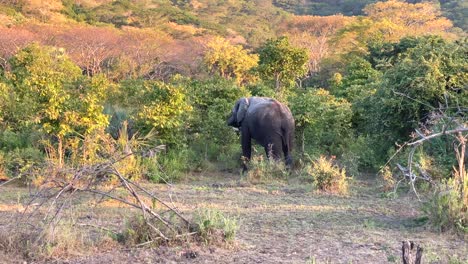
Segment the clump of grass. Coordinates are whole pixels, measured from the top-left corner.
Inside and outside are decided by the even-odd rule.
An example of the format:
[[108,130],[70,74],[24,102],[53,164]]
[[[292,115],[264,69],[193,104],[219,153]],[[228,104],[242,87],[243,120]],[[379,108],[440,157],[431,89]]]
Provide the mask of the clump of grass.
[[266,159],[261,155],[257,156],[253,156],[249,164],[249,169],[247,172],[247,180],[252,183],[262,183],[267,182],[273,180],[284,180],[288,178],[289,172],[284,163],[280,161],[276,161],[272,158]]
[[320,158],[310,161],[312,162],[304,167],[305,173],[310,176],[313,180],[315,186],[320,190],[332,193],[339,194],[346,194],[348,191],[348,181],[345,169],[333,164],[333,160],[322,156]]
[[226,216],[218,210],[214,209],[200,209],[196,211],[194,218],[194,222],[199,236],[204,243],[209,244],[213,244],[230,243],[235,239],[236,233],[239,228],[239,224],[237,219],[230,217]]
[[141,215],[137,215],[127,220],[123,232],[117,235],[117,241],[128,246],[131,246],[151,241],[156,241],[160,239],[155,236],[154,232]]
[[6,252],[22,256],[26,259],[36,261],[60,259],[76,256],[86,255],[86,253],[93,252],[104,240],[102,236],[92,236],[90,233],[84,232],[71,221],[64,221],[54,225],[43,226],[45,228],[34,228],[29,225],[12,225],[7,229],[0,229],[0,249]]

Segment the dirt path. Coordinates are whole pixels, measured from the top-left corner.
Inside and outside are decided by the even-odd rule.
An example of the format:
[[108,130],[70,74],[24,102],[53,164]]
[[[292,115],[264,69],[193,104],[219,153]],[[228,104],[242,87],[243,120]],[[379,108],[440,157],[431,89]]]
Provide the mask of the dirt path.
[[[424,263],[449,263],[449,261],[468,261],[468,251],[466,241],[459,237],[446,234],[438,234],[418,225],[416,220],[421,216],[416,204],[409,195],[395,199],[382,198],[373,181],[356,180],[353,184],[353,193],[348,197],[340,197],[314,193],[306,186],[295,186],[279,184],[240,187],[232,177],[226,176],[215,181],[211,177],[184,184],[179,184],[171,188],[172,199],[183,212],[189,213],[198,208],[209,207],[219,209],[228,215],[240,218],[240,228],[237,235],[237,245],[231,249],[186,245],[178,247],[151,249],[120,250],[64,261],[64,263],[247,263],[401,263],[400,254],[401,241],[407,239],[413,240],[424,246]],[[159,185],[150,187],[157,192],[168,191],[166,186]]]

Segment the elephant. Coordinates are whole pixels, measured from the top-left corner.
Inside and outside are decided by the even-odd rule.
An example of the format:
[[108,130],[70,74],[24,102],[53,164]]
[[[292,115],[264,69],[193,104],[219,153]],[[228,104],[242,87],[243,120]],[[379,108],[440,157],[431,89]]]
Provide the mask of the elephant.
[[[244,97],[236,101],[226,125],[236,128],[240,130],[243,157],[248,161],[251,157],[251,139],[253,139],[262,146],[264,147],[267,157],[271,157],[278,161],[281,157],[281,152],[283,152],[286,165],[290,167],[292,163],[292,158],[291,153],[293,145],[295,122],[293,117],[288,107],[274,99],[265,97],[252,97],[248,98]],[[244,171],[247,169],[244,162]]]

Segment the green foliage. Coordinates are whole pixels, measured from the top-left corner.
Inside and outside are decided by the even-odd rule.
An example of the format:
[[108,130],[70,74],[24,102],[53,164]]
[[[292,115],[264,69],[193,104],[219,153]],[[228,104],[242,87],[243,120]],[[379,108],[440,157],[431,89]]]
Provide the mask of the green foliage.
[[61,50],[48,47],[42,47],[37,44],[33,44],[18,52],[10,61],[11,67],[11,71],[7,76],[7,80],[11,82],[14,94],[14,98],[19,104],[9,106],[13,108],[9,112],[13,114],[7,122],[19,125],[29,126],[36,123],[41,123],[41,127],[47,132],[52,132],[63,135],[70,132],[70,126],[61,126],[57,123],[63,118],[65,103],[70,97],[66,92],[65,87],[69,87],[73,82],[77,81],[81,73],[80,69],[71,62]]
[[346,172],[344,168],[340,168],[336,165],[333,164],[333,160],[322,156],[315,160],[313,160],[304,168],[306,173],[312,178],[315,186],[320,190],[332,193],[341,194],[347,194],[348,190],[348,180],[346,176]]
[[26,130],[22,130],[17,132],[7,129],[0,131],[0,150],[7,151],[11,151],[11,150],[33,146],[37,147],[37,143],[40,141],[41,134],[35,131]]
[[291,45],[287,37],[280,37],[282,38],[268,40],[259,50],[259,63],[258,70],[262,78],[266,80],[273,80],[275,83],[276,91],[279,92],[282,86],[290,87],[291,85],[296,79],[305,75],[307,71],[306,64],[308,61],[308,56],[306,50],[301,48],[295,47]]
[[352,103],[357,102],[373,94],[374,90],[371,84],[380,80],[381,73],[373,68],[371,64],[365,59],[361,57],[353,56],[347,60],[347,64],[343,76],[338,73],[334,76],[331,89],[334,95],[338,97],[342,97]]
[[324,151],[335,155],[339,153],[341,148],[346,145],[351,132],[351,116],[352,118],[351,105],[345,100],[336,98],[327,91],[323,89],[308,89],[307,91],[299,92],[294,96],[290,98],[290,107],[295,119],[297,130],[296,134],[300,139],[302,146],[302,152],[306,152],[310,154],[322,153]]
[[239,160],[234,156],[237,152],[233,150],[233,144],[239,146],[239,139],[235,132],[225,124],[232,110],[236,101],[240,98],[248,95],[248,91],[230,81],[218,78],[205,81],[194,81],[189,83],[191,105],[194,109],[190,119],[190,139],[191,145],[199,155],[201,159],[218,161],[222,156],[226,157],[231,156],[232,160]]
[[465,32],[468,31],[468,18],[466,15],[468,12],[468,2],[464,1],[452,0],[442,0],[438,2],[440,2],[443,13],[446,17],[453,21],[456,26],[462,28]]
[[185,123],[184,121],[186,116],[192,109],[187,100],[186,90],[181,86],[159,81],[145,80],[127,80],[121,83],[120,88],[117,94],[111,101],[117,103],[120,108],[124,108],[129,114],[132,120],[134,120],[136,129],[142,133],[147,133],[151,130],[154,129],[158,136],[158,141],[164,144],[170,144],[174,145],[181,144],[181,132]]
[[216,244],[222,242],[231,242],[235,239],[236,233],[239,228],[239,224],[237,219],[230,217],[224,215],[221,211],[214,209],[198,209],[196,212],[193,220],[196,226],[196,229],[204,243],[209,244]]
[[162,153],[154,158],[142,158],[141,163],[142,167],[145,172],[147,179],[153,182],[158,183],[171,183],[178,182],[189,170],[192,163],[190,159],[191,157],[191,151],[187,149],[182,149],[172,149],[166,153]]
[[6,121],[12,129],[21,129],[37,125],[42,131],[61,138],[73,132],[88,133],[107,125],[107,117],[102,114],[104,97],[106,93],[107,81],[102,75],[87,79],[81,76],[81,70],[69,60],[63,50],[49,47],[42,47],[37,44],[32,44],[17,53],[11,60],[11,72],[7,72],[6,79],[11,85],[12,99],[17,103],[8,105],[7,112],[11,114]]
[[4,169],[7,176],[11,177],[15,177],[20,175],[24,175],[26,176],[22,179],[26,182],[32,180],[28,173],[38,169],[39,166],[41,165],[45,158],[45,156],[39,149],[31,147],[24,148],[17,148],[13,150],[6,152],[0,152],[1,157],[0,162],[0,166]]
[[376,142],[374,138],[370,136],[358,135],[360,136],[353,137],[349,139],[349,143],[344,150],[341,159],[347,168],[357,168],[353,170],[347,169],[351,172],[352,170],[355,175],[356,169],[360,171],[367,169],[378,169],[381,165],[384,160],[380,160],[378,156],[376,156]]
[[262,81],[261,81],[256,82],[256,83],[248,85],[247,87],[253,97],[254,96],[265,97],[276,98],[276,94],[273,86],[269,85],[269,84]]
[[93,19],[92,14],[89,10],[85,8],[80,4],[75,1],[71,0],[62,0],[62,5],[63,3],[64,8],[62,11],[62,13],[79,22],[83,22],[86,21],[91,23],[94,22]]
[[418,44],[403,54],[399,54],[399,58],[393,67],[385,72],[380,87],[371,101],[374,108],[370,112],[370,123],[374,125],[370,129],[382,137],[382,141],[391,142],[406,140],[412,131],[421,123],[427,121],[431,113],[441,105],[453,106],[455,111],[457,105],[468,105],[468,91],[464,88],[468,79],[468,75],[464,69],[467,63],[466,51],[467,47],[466,42],[448,42],[439,37],[423,37],[418,39]]
[[[459,183],[457,179],[450,179],[445,182],[440,183],[436,190],[429,199],[423,206],[423,210],[428,216],[430,222],[438,231],[457,230],[463,233],[468,233],[468,184],[465,179],[464,186]],[[464,194],[464,197],[461,197],[460,194]]]

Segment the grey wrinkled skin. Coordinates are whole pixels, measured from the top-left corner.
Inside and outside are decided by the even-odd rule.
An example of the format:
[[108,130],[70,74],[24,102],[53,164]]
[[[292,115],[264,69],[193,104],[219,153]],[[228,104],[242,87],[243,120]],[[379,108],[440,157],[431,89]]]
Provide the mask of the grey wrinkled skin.
[[[294,133],[294,119],[288,107],[274,99],[265,97],[252,97],[248,98],[242,98],[238,100],[232,110],[231,115],[228,119],[227,124],[240,130],[243,156],[249,161],[251,157],[251,139],[253,139],[258,143],[263,146],[268,157],[271,155],[275,160],[279,160],[283,152],[286,165],[290,166],[292,163],[291,150],[292,152]],[[244,163],[244,171],[246,167]]]

